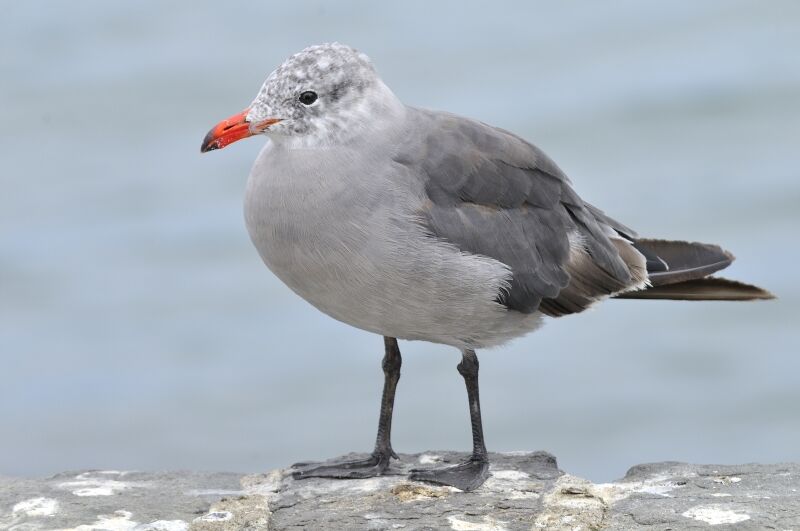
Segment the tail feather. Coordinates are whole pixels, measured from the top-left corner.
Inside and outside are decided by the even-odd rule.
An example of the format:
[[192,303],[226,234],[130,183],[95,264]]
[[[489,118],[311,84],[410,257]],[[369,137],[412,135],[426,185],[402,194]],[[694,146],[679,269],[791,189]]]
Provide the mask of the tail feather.
[[688,300],[738,301],[775,299],[774,295],[768,291],[755,286],[719,277],[706,277],[669,284],[658,285],[639,291],[630,291],[618,294],[613,298],[626,299],[655,299]]
[[692,242],[675,241],[648,239],[638,239],[633,242],[634,247],[647,258],[648,277],[652,286],[661,286],[705,277],[730,265],[735,258],[732,254],[716,245]]
[[734,258],[732,254],[716,245],[692,242],[645,239],[635,239],[632,244],[646,259],[648,278],[650,286],[642,290],[627,291],[616,294],[614,298],[629,299],[715,300],[726,301],[769,299],[775,298],[772,294],[758,287],[727,279],[708,276],[732,264]]

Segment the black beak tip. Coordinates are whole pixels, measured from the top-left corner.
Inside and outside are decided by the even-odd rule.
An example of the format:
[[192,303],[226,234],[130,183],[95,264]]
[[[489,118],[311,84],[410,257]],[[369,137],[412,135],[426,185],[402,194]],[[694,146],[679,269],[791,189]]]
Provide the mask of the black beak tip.
[[209,151],[215,150],[219,148],[219,144],[214,137],[213,132],[209,132],[204,139],[201,145],[201,150],[200,148],[201,153],[205,153]]

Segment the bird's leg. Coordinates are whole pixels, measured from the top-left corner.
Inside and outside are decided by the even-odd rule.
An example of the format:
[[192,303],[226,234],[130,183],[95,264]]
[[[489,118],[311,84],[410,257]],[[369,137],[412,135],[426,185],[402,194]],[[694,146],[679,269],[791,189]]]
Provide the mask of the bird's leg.
[[376,442],[374,450],[369,458],[314,466],[298,464],[301,468],[292,474],[295,479],[302,479],[311,477],[350,478],[364,478],[377,476],[383,474],[387,470],[391,457],[398,458],[391,446],[391,427],[395,393],[400,374],[402,360],[396,338],[384,337],[385,353],[382,364],[385,377]]
[[394,403],[396,388],[399,381],[402,358],[396,338],[384,337],[385,353],[382,363],[382,367],[385,378],[375,448],[372,454],[385,458],[387,464],[390,457],[398,458],[391,445],[391,429]]
[[463,351],[462,360],[456,368],[463,377],[466,385],[469,404],[472,431],[473,447],[472,455],[465,461],[457,465],[431,469],[415,469],[411,471],[410,479],[423,481],[452,486],[465,491],[471,491],[480,486],[487,478],[489,474],[489,465],[488,456],[484,441],[480,409],[478,385],[478,374],[479,364],[477,356],[473,350],[469,349]]

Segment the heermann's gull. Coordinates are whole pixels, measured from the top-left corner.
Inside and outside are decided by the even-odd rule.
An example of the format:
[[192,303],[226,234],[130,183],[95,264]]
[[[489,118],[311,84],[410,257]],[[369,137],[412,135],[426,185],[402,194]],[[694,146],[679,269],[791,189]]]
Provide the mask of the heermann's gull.
[[463,352],[458,368],[466,383],[472,427],[472,457],[457,466],[413,471],[412,478],[472,490],[488,476],[488,460],[482,431],[478,389],[478,361],[474,349],[498,345],[538,328],[544,315],[554,317],[580,312],[604,298],[743,300],[772,298],[758,287],[707,276],[731,264],[733,256],[716,245],[639,238],[636,233],[578,197],[564,173],[538,148],[507,131],[455,115],[405,106],[383,82],[364,53],[337,43],[309,47],[288,59],[269,76],[249,108],[219,124],[208,133],[200,150],[206,152],[259,133],[270,139],[255,162],[246,189],[245,214],[248,231],[265,264],[291,289],[325,313],[350,325],[385,336],[384,383],[376,447],[369,459],[301,468],[294,477],[364,478],[384,473],[395,455],[390,440],[393,403],[402,360],[396,339],[423,340],[454,346]]

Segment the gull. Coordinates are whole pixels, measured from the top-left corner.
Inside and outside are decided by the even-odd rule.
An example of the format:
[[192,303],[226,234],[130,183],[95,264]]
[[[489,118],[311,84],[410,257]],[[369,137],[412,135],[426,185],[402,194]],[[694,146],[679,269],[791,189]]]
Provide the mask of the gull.
[[375,449],[367,459],[298,467],[293,477],[365,478],[385,474],[396,455],[391,444],[392,411],[402,363],[397,340],[421,340],[456,347],[463,356],[457,368],[466,385],[472,432],[472,454],[458,465],[411,470],[410,479],[452,486],[467,492],[480,486],[489,475],[489,460],[484,440],[479,399],[477,349],[494,347],[539,328],[544,320],[581,312],[608,298],[703,300],[747,300],[772,298],[771,294],[755,286],[709,276],[732,263],[734,256],[716,245],[644,238],[581,198],[563,171],[538,148],[513,133],[458,115],[406,106],[380,78],[368,56],[348,46],[332,43],[309,47],[292,56],[269,75],[250,106],[211,129],[202,143],[201,152],[219,149],[248,136],[263,135],[268,139],[249,173],[244,204],[246,225],[251,239],[267,267],[295,293],[332,318],[384,337],[384,384]]

